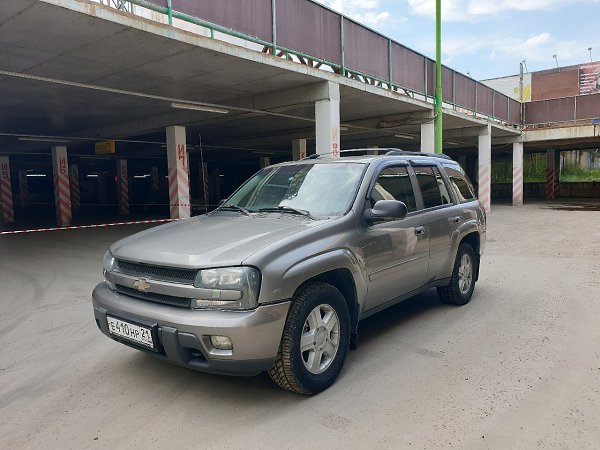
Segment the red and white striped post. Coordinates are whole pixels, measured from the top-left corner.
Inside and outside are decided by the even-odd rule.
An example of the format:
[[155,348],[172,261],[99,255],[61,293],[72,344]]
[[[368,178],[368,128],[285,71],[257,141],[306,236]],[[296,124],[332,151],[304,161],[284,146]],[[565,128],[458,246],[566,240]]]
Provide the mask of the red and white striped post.
[[189,218],[191,213],[190,200],[189,171],[189,166],[186,145],[186,138],[185,127],[177,126],[166,127],[168,165],[170,216],[173,219],[182,219]]
[[8,223],[14,223],[14,213],[12,189],[10,170],[10,163],[8,157],[0,157],[0,204],[3,222]]
[[292,141],[292,152],[293,160],[296,161],[301,160],[307,157],[307,139],[297,139]]
[[491,212],[491,126],[487,125],[484,131],[481,132],[478,137],[478,194],[479,200],[486,212]]
[[72,221],[72,215],[70,189],[70,183],[68,171],[68,165],[67,150],[66,146],[57,146],[52,148],[52,156],[56,210],[57,222],[59,226],[70,226]]
[[71,192],[71,200],[72,210],[75,212],[81,212],[81,204],[80,189],[78,165],[71,165],[69,168],[69,173]]
[[151,167],[151,190],[155,192],[159,191],[160,187],[159,174],[158,167],[154,166],[155,167]]
[[513,143],[513,189],[512,202],[513,206],[523,206],[523,189],[524,185],[523,170],[523,163],[524,159],[523,146],[523,142]]
[[547,150],[547,166],[546,175],[545,198],[552,200],[558,198],[559,194],[560,187],[559,182],[559,175],[560,171],[559,167],[559,161],[560,153],[555,150]]
[[27,171],[19,171],[19,188],[20,204],[22,211],[28,205],[30,197],[29,195]]
[[118,181],[118,185],[117,194],[118,198],[119,214],[123,215],[127,215],[130,213],[129,190],[128,178],[127,161],[125,160],[118,160],[117,165]]

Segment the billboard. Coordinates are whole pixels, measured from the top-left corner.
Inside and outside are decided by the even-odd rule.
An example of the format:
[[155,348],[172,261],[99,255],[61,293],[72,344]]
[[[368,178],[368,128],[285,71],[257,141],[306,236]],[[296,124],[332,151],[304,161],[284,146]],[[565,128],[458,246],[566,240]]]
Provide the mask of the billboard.
[[[507,96],[515,100],[519,101],[520,92],[519,91],[519,75],[504,77],[495,79],[483,80],[482,83],[493,89],[494,89]],[[531,88],[532,78],[531,73],[525,73],[523,76],[523,101],[526,102],[531,101]]]
[[593,94],[600,93],[600,62],[595,62],[597,63],[593,63],[580,66],[579,71],[579,95]]

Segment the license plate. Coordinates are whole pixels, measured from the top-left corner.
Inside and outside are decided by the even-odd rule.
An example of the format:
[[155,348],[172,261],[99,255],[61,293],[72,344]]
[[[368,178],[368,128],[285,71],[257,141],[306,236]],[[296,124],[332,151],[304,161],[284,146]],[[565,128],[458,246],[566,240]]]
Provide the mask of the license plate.
[[111,334],[121,337],[149,348],[154,349],[154,344],[152,334],[152,329],[109,316],[107,316],[108,329]]

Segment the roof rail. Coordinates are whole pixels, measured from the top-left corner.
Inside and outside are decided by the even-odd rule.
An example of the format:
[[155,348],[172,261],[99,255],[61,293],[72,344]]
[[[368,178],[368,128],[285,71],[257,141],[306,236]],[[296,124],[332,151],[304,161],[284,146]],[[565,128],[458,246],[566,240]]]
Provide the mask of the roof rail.
[[423,152],[415,152],[407,151],[396,149],[392,149],[386,153],[386,155],[395,156],[393,155],[402,156],[416,156],[435,157],[445,159],[453,159],[447,155],[443,154],[439,154]]

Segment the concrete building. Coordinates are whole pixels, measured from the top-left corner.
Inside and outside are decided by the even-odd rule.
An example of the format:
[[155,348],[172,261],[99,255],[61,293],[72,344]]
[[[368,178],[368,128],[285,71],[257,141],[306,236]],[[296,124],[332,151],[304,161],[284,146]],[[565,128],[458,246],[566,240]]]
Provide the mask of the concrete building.
[[[4,50],[0,58],[0,171],[3,229],[147,219],[182,218],[207,211],[260,167],[317,152],[338,157],[341,149],[398,147],[408,150],[433,151],[433,115],[434,61],[311,0],[252,0],[232,7],[230,3],[205,0],[182,3],[176,11],[164,0],[120,2],[80,0],[4,0],[0,9],[0,43]],[[513,97],[444,66],[442,76],[444,92],[444,151],[464,164],[478,186],[480,198],[489,211],[492,190],[491,165],[495,155],[510,151],[513,162],[513,203],[523,204],[523,154],[532,151],[560,151],[566,139],[576,139],[583,145],[593,145],[598,136],[586,128],[600,113],[599,94],[577,95],[576,126],[546,127],[540,120],[560,121],[571,103],[562,99],[538,100],[522,105]],[[573,134],[564,138],[567,127]]]

